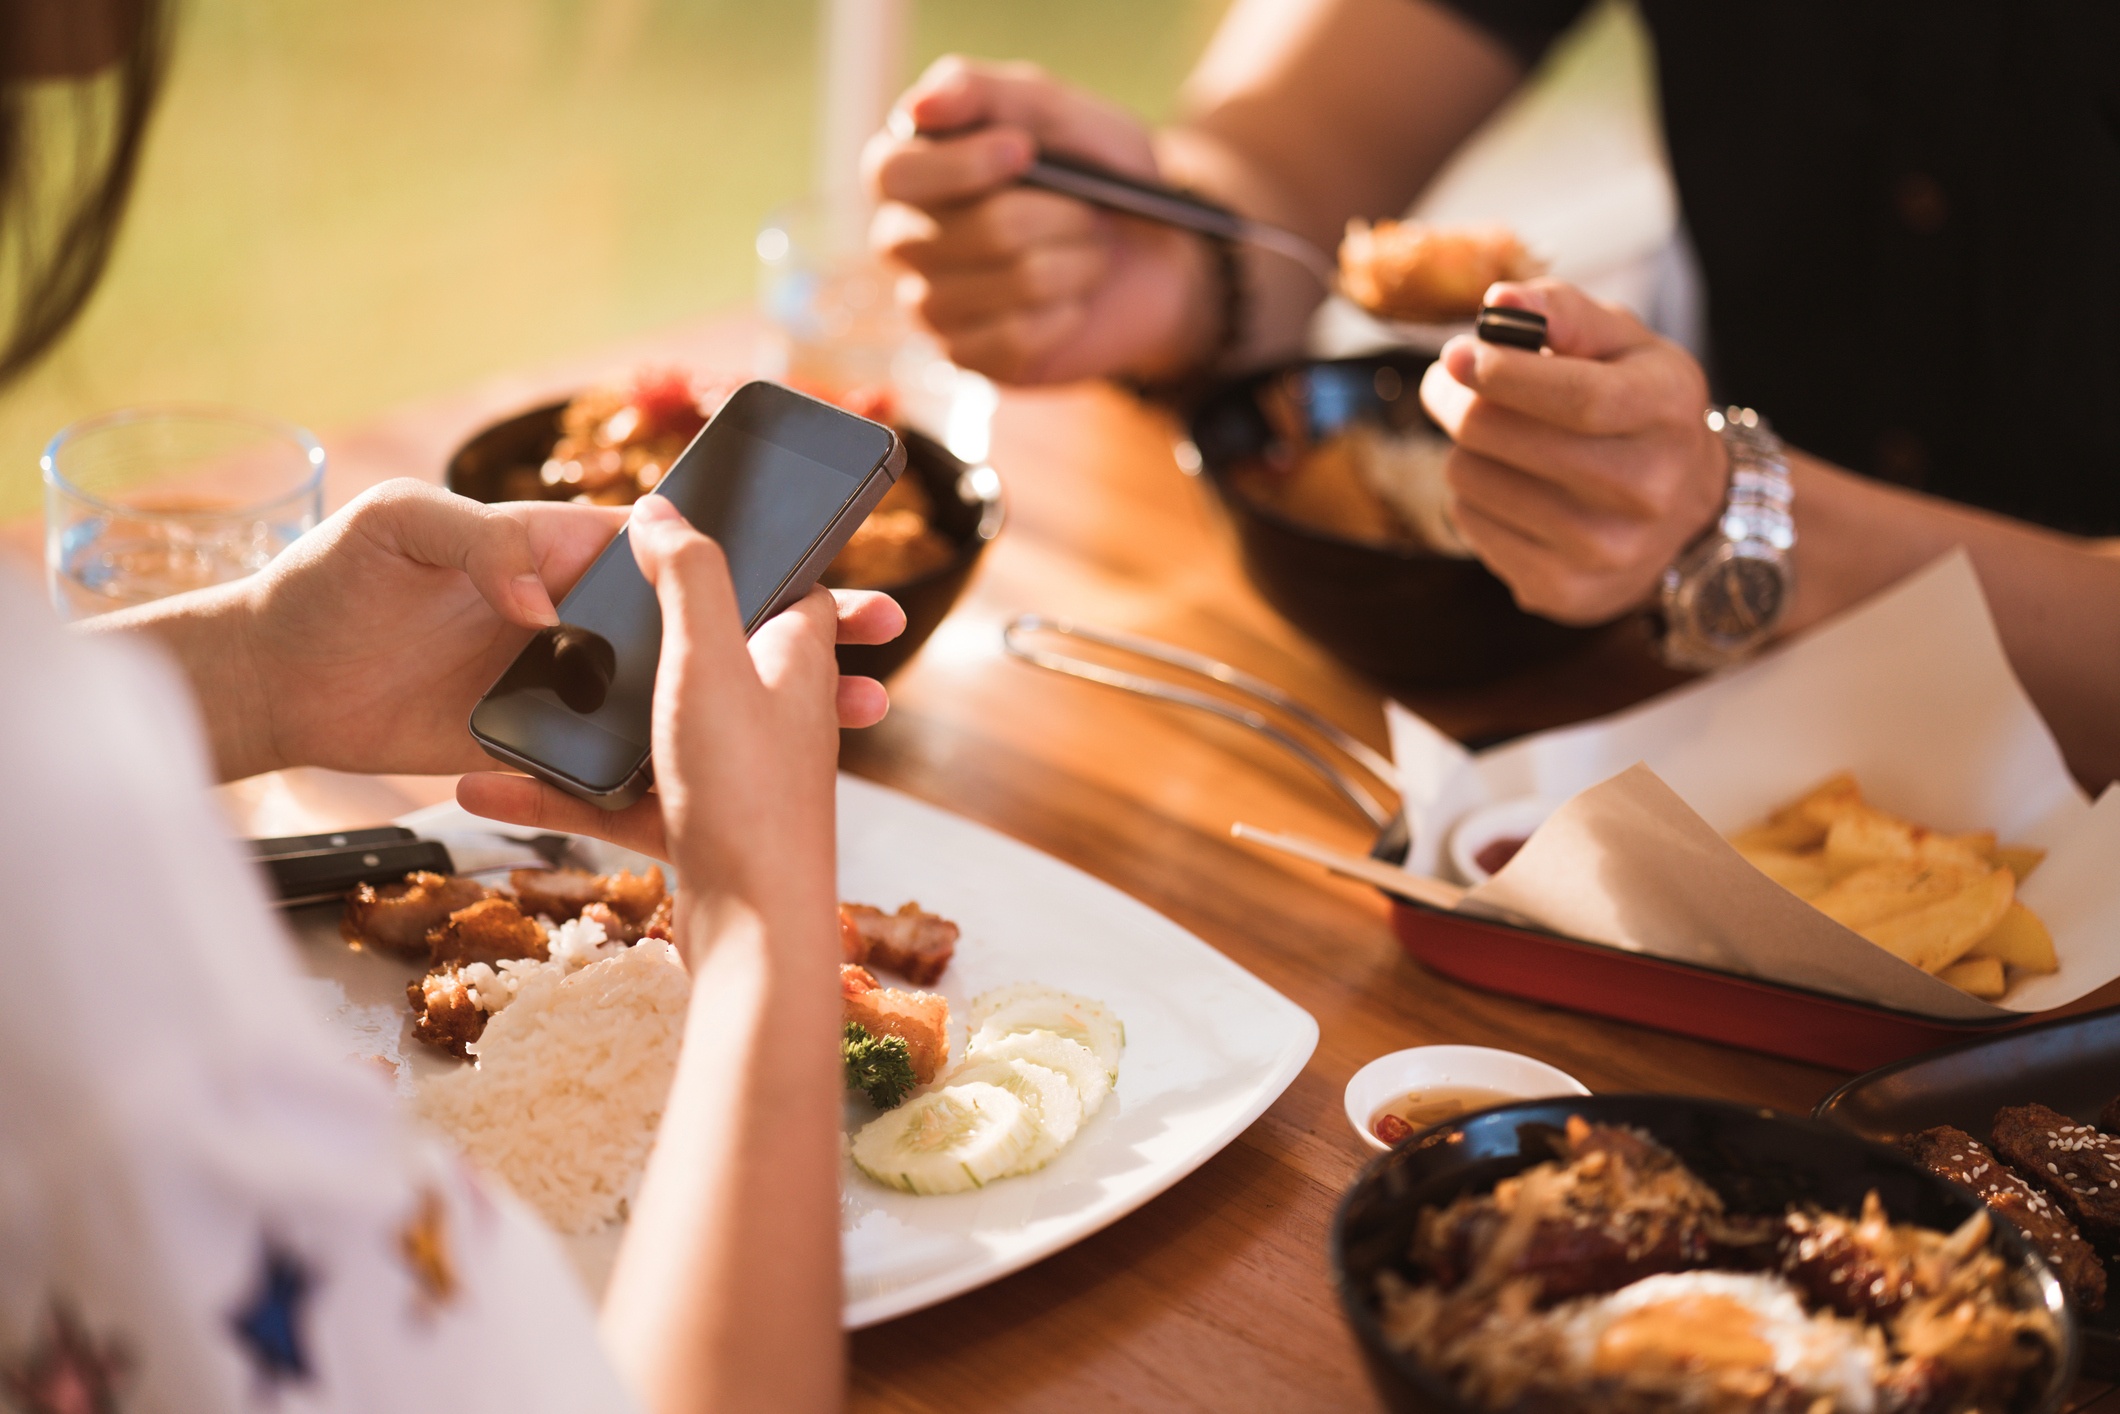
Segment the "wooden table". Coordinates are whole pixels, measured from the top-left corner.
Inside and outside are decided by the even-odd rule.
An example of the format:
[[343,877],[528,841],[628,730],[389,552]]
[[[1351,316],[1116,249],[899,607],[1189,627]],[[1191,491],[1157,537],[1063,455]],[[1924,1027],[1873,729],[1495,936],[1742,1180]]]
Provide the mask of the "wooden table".
[[[961,607],[892,686],[894,709],[884,725],[846,738],[845,768],[988,824],[1102,877],[1176,920],[1312,1012],[1322,1031],[1314,1060],[1265,1117],[1195,1174],[1129,1218],[1014,1277],[852,1338],[854,1408],[958,1414],[962,1410],[1344,1410],[1376,1407],[1328,1280],[1325,1237],[1336,1202],[1370,1154],[1344,1121],[1340,1093],[1355,1068],[1389,1049],[1438,1041],[1503,1046],[1555,1063],[1598,1091],[1677,1091],[1805,1111],[1843,1077],[1837,1073],[1470,990],[1424,971],[1400,951],[1379,894],[1230,840],[1236,819],[1366,850],[1370,831],[1325,785],[1263,743],[1219,722],[1030,669],[1001,654],[1000,626],[1022,610],[1061,615],[1202,650],[1292,689],[1358,735],[1384,747],[1381,697],[1283,624],[1245,584],[1206,490],[1180,473],[1170,454],[1171,425],[1116,392],[1088,389],[1005,397],[992,452],[1009,496],[1009,524]],[[484,421],[613,369],[652,359],[742,369],[756,331],[740,319],[690,330],[412,409],[330,439],[332,504],[391,474],[437,477],[449,449]],[[1571,661],[1492,690],[1420,698],[1412,704],[1461,736],[1520,731],[1611,710],[1670,681],[1624,642],[1606,642]],[[447,782],[290,772],[226,790],[238,827],[263,834],[368,823],[447,795]],[[2120,1412],[2120,1393],[2086,1383],[2081,1407]],[[6,544],[34,554],[34,527]]]

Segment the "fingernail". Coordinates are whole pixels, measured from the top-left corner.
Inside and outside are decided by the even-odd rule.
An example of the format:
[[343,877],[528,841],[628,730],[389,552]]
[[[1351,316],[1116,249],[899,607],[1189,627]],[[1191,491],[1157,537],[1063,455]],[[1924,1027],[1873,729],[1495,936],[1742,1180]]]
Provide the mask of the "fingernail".
[[511,589],[514,598],[525,617],[541,626],[556,626],[560,621],[549,595],[538,576],[533,573],[526,573],[513,578]]
[[662,495],[651,494],[642,497],[633,504],[632,519],[638,522],[665,522],[683,519],[674,504]]
[[917,127],[911,114],[905,108],[894,108],[887,117],[886,128],[890,136],[901,141],[907,140],[917,135]]

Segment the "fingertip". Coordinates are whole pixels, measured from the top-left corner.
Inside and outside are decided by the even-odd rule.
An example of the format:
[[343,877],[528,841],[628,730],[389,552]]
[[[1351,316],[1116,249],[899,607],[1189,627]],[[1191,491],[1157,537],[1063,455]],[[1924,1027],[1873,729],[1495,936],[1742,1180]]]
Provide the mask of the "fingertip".
[[1438,355],[1438,362],[1453,379],[1469,387],[1476,381],[1478,372],[1479,342],[1471,335],[1457,335],[1448,341]]
[[528,778],[497,771],[469,772],[458,779],[455,791],[456,801],[468,812],[485,818],[506,820],[510,823],[516,823],[505,813],[509,802],[520,798],[520,786],[528,784]]
[[1535,282],[1499,281],[1489,286],[1483,297],[1483,303],[1490,306],[1520,309],[1543,314],[1551,314],[1548,292],[1541,284]]
[[843,676],[838,681],[836,703],[838,717],[842,728],[859,729],[875,725],[887,716],[890,703],[887,689],[878,679],[856,676]]
[[907,620],[903,606],[888,594],[878,591],[834,590],[832,594],[837,616],[837,641],[844,644],[876,645],[892,641],[905,631]]
[[636,522],[651,523],[682,520],[682,516],[674,505],[666,496],[651,492],[637,500],[632,507],[630,519]]

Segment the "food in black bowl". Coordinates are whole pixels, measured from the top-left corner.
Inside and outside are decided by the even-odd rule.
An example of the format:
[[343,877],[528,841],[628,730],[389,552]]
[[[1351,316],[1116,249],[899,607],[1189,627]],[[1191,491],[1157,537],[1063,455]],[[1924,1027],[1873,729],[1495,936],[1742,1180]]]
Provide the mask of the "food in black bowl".
[[[591,389],[568,401],[541,405],[486,427],[465,442],[449,459],[444,482],[450,490],[482,502],[546,499],[624,506],[651,490],[736,383],[702,384],[679,372],[644,372],[629,386]],[[999,480],[990,467],[968,465],[924,433],[896,425],[907,452],[906,472],[827,569],[823,582],[833,587],[883,590],[898,600],[907,615],[907,629],[889,645],[841,645],[837,654],[842,672],[882,678],[900,668],[931,635],[962,594],[985,547],[999,534],[1004,516]],[[888,395],[859,393],[836,400],[860,415],[891,421]]]
[[1451,445],[1419,406],[1418,390],[1429,356],[1395,353],[1362,358],[1298,363],[1243,379],[1208,394],[1188,418],[1191,440],[1234,522],[1245,571],[1272,607],[1348,665],[1387,687],[1441,687],[1481,683],[1553,658],[1597,632],[1544,619],[1518,609],[1507,586],[1462,549],[1443,514],[1441,467]]
[[2077,1372],[2077,1339],[2057,1277],[2014,1226],[1992,1220],[1979,1200],[1900,1154],[1817,1122],[1720,1102],[1656,1096],[1604,1096],[1515,1103],[1450,1122],[1376,1160],[1343,1200],[1330,1239],[1339,1292],[1379,1393],[1393,1410],[1607,1412],[1744,1410],[1952,1414],[2060,1410]]

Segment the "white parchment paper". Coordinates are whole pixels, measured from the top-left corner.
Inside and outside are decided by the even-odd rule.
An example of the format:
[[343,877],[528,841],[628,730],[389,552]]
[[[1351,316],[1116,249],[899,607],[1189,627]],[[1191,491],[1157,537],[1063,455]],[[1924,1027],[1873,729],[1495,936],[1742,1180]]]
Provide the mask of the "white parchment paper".
[[[1394,753],[1415,845],[1407,866],[1418,874],[1441,873],[1448,833],[1468,811],[1490,802],[1528,796],[1564,803],[1505,869],[1466,896],[1466,911],[1516,916],[1580,938],[1781,981],[1942,1018],[1992,1017],[2059,1007],[2120,976],[2120,791],[2108,791],[2094,808],[2068,773],[2056,742],[2009,668],[1969,559],[1956,551],[1878,597],[1752,663],[1605,719],[1531,736],[1475,756],[1396,703],[1389,709]],[[1963,994],[1841,927],[1752,868],[1722,838],[1840,770],[1853,771],[1872,803],[1943,831],[1994,829],[2005,842],[2044,845],[2051,853],[2020,894],[2052,930],[2062,968],[2052,976],[2022,980],[1999,1006]]]

